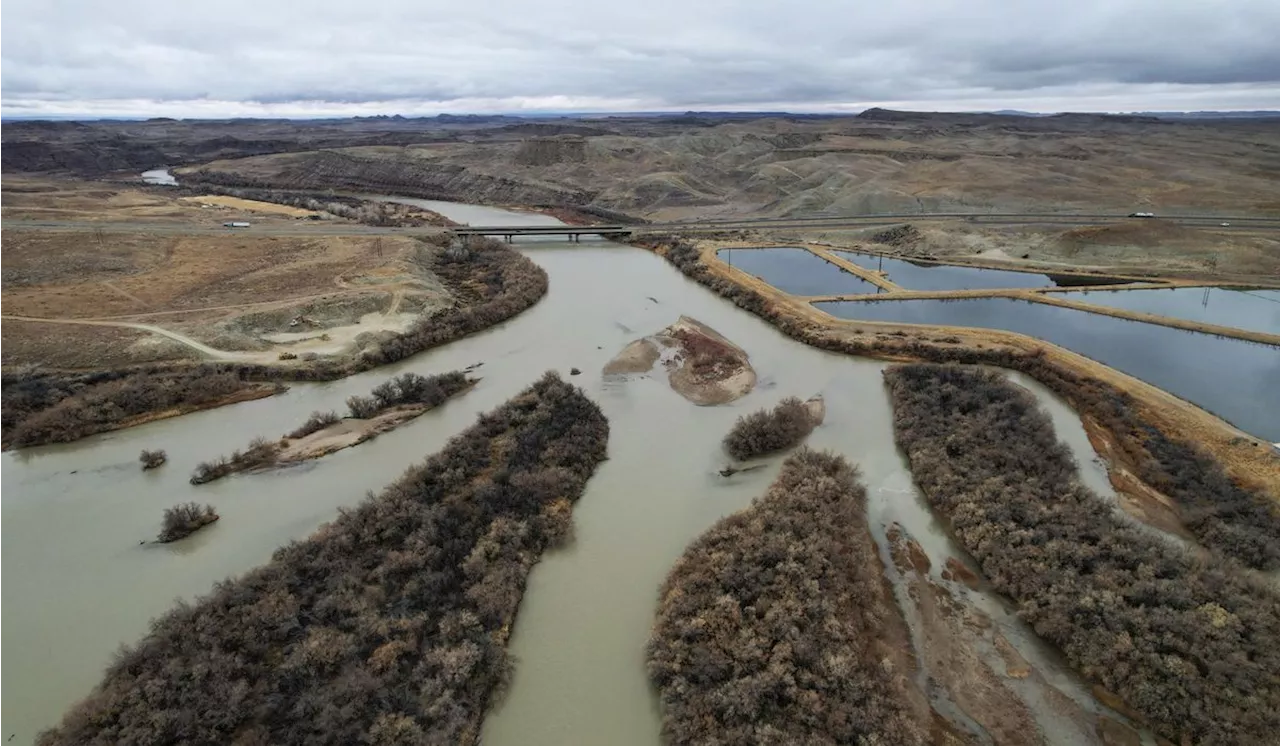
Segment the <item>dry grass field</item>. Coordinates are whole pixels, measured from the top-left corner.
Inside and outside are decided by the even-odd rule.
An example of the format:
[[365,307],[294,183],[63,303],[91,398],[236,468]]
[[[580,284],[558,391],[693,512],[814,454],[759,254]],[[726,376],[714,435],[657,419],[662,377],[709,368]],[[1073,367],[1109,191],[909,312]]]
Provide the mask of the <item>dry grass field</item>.
[[[406,236],[278,236],[239,232],[198,232],[94,229],[46,230],[25,228],[4,230],[3,311],[4,362],[8,365],[36,363],[58,367],[80,367],[190,357],[245,358],[235,351],[254,351],[253,359],[275,359],[283,351],[303,352],[307,333],[324,343],[353,338],[358,331],[377,331],[381,314],[388,328],[402,328],[410,312],[447,301],[448,292],[414,260],[420,243]],[[92,220],[203,225],[217,209],[200,207],[197,200],[154,191],[85,183],[6,179],[5,219],[81,222]],[[261,219],[283,221],[280,211],[308,212],[269,204]],[[69,336],[89,340],[81,346],[58,343]],[[228,203],[261,204],[225,198]],[[9,181],[25,182],[12,191]]]

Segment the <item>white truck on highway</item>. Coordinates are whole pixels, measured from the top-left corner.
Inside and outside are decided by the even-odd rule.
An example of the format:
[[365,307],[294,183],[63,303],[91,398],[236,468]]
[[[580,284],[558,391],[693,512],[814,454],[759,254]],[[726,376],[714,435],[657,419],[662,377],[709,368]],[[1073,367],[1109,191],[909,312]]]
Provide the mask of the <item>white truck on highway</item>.
[[247,228],[251,225],[249,222],[241,221],[229,221],[223,223],[224,227],[231,228]]

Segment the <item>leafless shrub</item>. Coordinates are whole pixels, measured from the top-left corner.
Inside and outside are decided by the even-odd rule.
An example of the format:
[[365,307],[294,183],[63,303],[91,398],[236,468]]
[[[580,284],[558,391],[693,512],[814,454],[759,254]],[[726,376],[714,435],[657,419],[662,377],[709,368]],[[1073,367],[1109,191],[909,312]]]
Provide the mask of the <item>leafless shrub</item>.
[[166,509],[163,514],[162,529],[156,539],[160,542],[165,543],[175,541],[182,538],[219,519],[218,515],[213,507],[209,505],[202,506],[194,502],[189,502]]
[[158,620],[138,645],[122,652],[93,693],[39,740],[41,744],[155,743],[177,739],[193,743],[346,744],[367,743],[476,743],[485,711],[511,671],[505,644],[529,571],[553,537],[553,530],[606,453],[608,424],[598,407],[577,389],[550,374],[452,439],[444,449],[307,539],[281,547],[267,565],[216,586],[210,595],[193,603],[183,603]]
[[141,451],[139,459],[143,470],[148,470],[157,468],[162,465],[167,461],[167,454],[163,449],[153,450],[144,450]]
[[341,417],[335,412],[325,412],[315,411],[310,416],[303,424],[288,434],[287,437],[293,439],[302,438],[312,434],[341,421]]
[[351,417],[359,419],[368,419],[374,417],[381,411],[382,407],[378,399],[373,396],[360,396],[356,395],[348,398],[346,402]]
[[730,455],[739,460],[752,459],[797,445],[814,429],[816,423],[803,402],[795,397],[788,397],[775,406],[773,410],[759,410],[739,418],[734,426],[723,440],[723,445]]
[[204,484],[229,475],[247,470],[264,468],[274,463],[278,458],[281,448],[278,442],[269,441],[264,437],[260,436],[253,439],[244,451],[235,451],[228,457],[223,457],[213,461],[198,464],[189,481],[194,485]]
[[998,591],[1010,596],[1039,635],[1060,649],[1074,667],[1090,680],[1119,695],[1167,738],[1177,743],[1268,744],[1280,727],[1280,597],[1273,585],[1242,574],[1234,563],[1200,558],[1150,535],[1082,485],[1069,450],[1056,439],[1050,419],[1031,395],[995,372],[954,366],[906,365],[885,372],[894,408],[896,440],[909,459],[916,483]]
[[866,526],[865,489],[858,483],[856,470],[840,457],[805,449],[789,457],[772,487],[748,509],[720,521],[688,547],[661,590],[658,616],[648,648],[648,670],[662,697],[665,741],[672,744],[846,743],[914,746],[925,742],[918,724],[912,720],[902,677],[883,667],[877,645],[886,615],[900,613],[883,588],[877,550]]
[[30,371],[3,374],[3,431],[5,444],[20,447],[73,440],[112,429],[148,413],[176,409],[198,409],[245,391],[266,386],[245,381],[236,372],[213,366],[184,366],[171,369],[133,369],[87,373],[69,373]]

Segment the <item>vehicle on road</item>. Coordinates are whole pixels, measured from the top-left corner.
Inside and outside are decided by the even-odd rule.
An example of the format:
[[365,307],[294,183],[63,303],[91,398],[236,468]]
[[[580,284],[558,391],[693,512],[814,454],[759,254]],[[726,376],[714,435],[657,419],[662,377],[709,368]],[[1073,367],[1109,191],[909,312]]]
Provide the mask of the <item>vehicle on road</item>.
[[1149,212],[1133,212],[1128,215],[1128,217],[1143,218],[1154,218],[1156,214]]
[[229,228],[247,228],[251,225],[249,222],[241,221],[229,221],[223,223],[223,226]]

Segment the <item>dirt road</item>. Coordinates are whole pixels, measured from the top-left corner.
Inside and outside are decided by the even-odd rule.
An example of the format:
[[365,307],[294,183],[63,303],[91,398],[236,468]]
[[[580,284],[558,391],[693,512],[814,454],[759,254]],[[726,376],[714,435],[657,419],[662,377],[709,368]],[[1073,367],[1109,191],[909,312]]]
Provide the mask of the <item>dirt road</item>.
[[178,342],[212,359],[248,362],[271,362],[274,358],[271,353],[230,351],[213,348],[186,336],[155,325],[131,322],[76,319],[66,319],[44,318],[9,315],[2,315],[0,319],[42,323],[115,327],[130,328],[160,335]]

